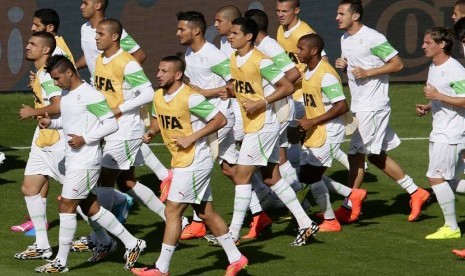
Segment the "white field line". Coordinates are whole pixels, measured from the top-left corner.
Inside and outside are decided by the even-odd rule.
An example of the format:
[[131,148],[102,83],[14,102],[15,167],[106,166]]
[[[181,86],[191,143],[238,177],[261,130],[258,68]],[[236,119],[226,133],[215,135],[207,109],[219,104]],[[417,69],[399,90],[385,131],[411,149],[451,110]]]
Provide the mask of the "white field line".
[[[30,146],[16,146],[14,147],[0,147],[0,151],[3,150],[13,149],[16,150],[26,150],[30,149]],[[427,140],[430,138],[428,137],[408,137],[404,138],[400,138],[400,140],[405,141],[423,140]],[[150,143],[149,146],[162,146],[165,144],[161,143]],[[351,141],[350,140],[350,139],[346,139],[345,142]]]

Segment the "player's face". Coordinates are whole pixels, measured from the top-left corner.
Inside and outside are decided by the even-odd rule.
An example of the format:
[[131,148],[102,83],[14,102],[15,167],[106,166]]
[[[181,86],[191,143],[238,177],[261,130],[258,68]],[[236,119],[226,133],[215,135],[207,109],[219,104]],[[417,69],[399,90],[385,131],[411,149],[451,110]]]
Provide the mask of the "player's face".
[[71,79],[69,69],[62,73],[60,73],[57,69],[53,69],[50,73],[51,78],[54,80],[54,84],[60,88],[64,90],[70,90],[71,86]]
[[432,38],[430,34],[426,34],[424,38],[422,48],[424,52],[426,57],[431,58],[433,58],[439,54],[443,52],[444,42],[437,44]]
[[113,43],[112,35],[109,31],[107,26],[103,24],[99,24],[96,29],[96,38],[95,36],[96,41],[97,49],[103,51],[111,47]]
[[167,89],[171,87],[176,80],[176,75],[175,65],[171,62],[166,62],[162,61],[159,65],[157,76],[158,83],[160,88]]
[[188,23],[188,21],[187,21],[182,20],[178,21],[177,31],[176,34],[178,38],[181,45],[190,45],[192,44],[194,35],[193,30]]
[[34,61],[46,54],[46,50],[43,44],[42,38],[36,36],[32,36],[29,40],[27,45],[25,49],[26,59],[32,61]]
[[80,7],[81,12],[82,16],[84,19],[88,19],[92,18],[95,12],[95,4],[93,0],[83,0]]
[[459,19],[465,17],[465,10],[463,7],[461,10],[461,5],[455,5],[454,8],[453,13],[451,17],[455,24]]
[[299,62],[307,64],[313,56],[312,48],[307,41],[299,40],[298,44],[297,45],[297,55]]
[[223,13],[217,13],[215,16],[215,21],[214,25],[220,36],[223,36],[228,35],[230,30],[232,26],[231,21],[230,21],[224,17]]
[[343,4],[338,6],[336,20],[338,24],[338,28],[341,30],[347,30],[352,27],[353,23],[355,22],[354,18],[354,14],[351,13],[350,8],[350,4]]
[[46,25],[43,24],[39,18],[35,17],[34,16],[33,22],[31,28],[31,30],[33,33],[41,31],[46,31]]
[[244,47],[248,42],[247,37],[243,32],[240,25],[232,25],[232,27],[228,36],[228,39],[233,49],[240,49]]
[[292,2],[287,1],[289,2],[277,2],[276,11],[277,15],[280,25],[287,26],[288,26],[296,19],[300,9],[293,6]]

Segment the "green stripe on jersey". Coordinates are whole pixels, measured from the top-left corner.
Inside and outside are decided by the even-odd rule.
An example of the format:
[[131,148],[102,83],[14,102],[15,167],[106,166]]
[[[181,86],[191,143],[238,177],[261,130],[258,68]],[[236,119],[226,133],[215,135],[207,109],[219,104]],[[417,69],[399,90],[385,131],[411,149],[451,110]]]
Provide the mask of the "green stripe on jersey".
[[260,72],[262,76],[263,77],[268,81],[271,83],[272,79],[273,80],[283,72],[278,68],[276,64],[273,63],[266,67],[260,69]]
[[392,54],[395,50],[390,44],[388,41],[385,42],[375,47],[370,49],[371,53],[376,56],[384,60],[387,57]]
[[137,45],[137,42],[129,35],[126,36],[126,37],[120,40],[120,46],[124,51],[128,52],[132,49]]
[[112,112],[106,101],[107,100],[104,100],[100,102],[87,105],[86,106],[87,110],[97,117],[98,118],[100,118],[105,115]]
[[129,83],[132,88],[134,88],[146,83],[149,82],[149,81],[143,70],[141,70],[136,72],[135,72],[124,76],[125,80]]
[[230,75],[230,60],[228,59],[226,59],[220,63],[216,65],[211,67],[211,71],[218,75],[222,77],[223,79],[229,75]]
[[54,85],[54,81],[53,80],[49,80],[47,81],[42,83],[41,85],[45,91],[47,95],[47,96],[54,92],[60,91],[61,93],[61,89],[58,87]]
[[190,112],[199,117],[203,119],[206,119],[211,113],[215,108],[215,106],[210,103],[206,100],[204,100],[196,106],[192,108],[190,108]]
[[450,83],[450,85],[454,90],[457,95],[465,94],[465,80],[462,80],[458,81]]
[[273,57],[272,58],[273,62],[277,65],[276,66],[282,70],[284,68],[293,63],[292,61],[286,52],[283,52]]
[[331,100],[333,99],[344,95],[343,90],[341,83],[336,83],[330,86],[322,87],[323,94],[324,93],[329,100]]
[[156,117],[157,112],[156,111],[155,101],[152,101],[151,115],[152,117]]

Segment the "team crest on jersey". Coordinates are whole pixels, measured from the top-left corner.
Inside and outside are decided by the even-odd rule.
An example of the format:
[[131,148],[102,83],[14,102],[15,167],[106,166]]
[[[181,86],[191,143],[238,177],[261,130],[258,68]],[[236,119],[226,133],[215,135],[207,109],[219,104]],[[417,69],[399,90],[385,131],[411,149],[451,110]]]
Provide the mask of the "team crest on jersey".
[[98,89],[102,91],[110,91],[115,92],[115,90],[113,87],[111,79],[107,79],[102,77],[96,76],[95,77],[95,84]]
[[163,115],[159,114],[158,117],[161,121],[162,128],[167,129],[183,129],[183,128],[180,122],[177,117],[167,115]]
[[238,93],[255,94],[253,87],[250,82],[246,82],[233,79],[235,80],[231,80],[234,82],[235,91]]

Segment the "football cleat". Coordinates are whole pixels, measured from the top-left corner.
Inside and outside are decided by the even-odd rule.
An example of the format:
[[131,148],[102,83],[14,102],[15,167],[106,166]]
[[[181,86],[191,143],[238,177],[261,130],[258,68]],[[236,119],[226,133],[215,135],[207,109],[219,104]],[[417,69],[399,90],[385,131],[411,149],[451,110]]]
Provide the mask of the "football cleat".
[[411,222],[417,220],[421,213],[423,205],[430,199],[430,194],[428,191],[421,188],[418,188],[411,196],[410,204],[411,210],[411,212],[407,220]]
[[71,251],[78,252],[88,252],[93,251],[93,250],[96,246],[96,244],[94,244],[90,235],[86,237],[81,237],[78,239],[72,242]]
[[139,257],[141,252],[146,248],[146,243],[144,240],[138,239],[135,247],[131,248],[126,248],[126,253],[125,251],[124,258],[126,259],[126,263],[124,267],[126,270],[130,270],[134,265]]
[[450,239],[459,238],[461,237],[461,233],[460,228],[455,229],[457,230],[453,230],[447,225],[442,226],[444,227],[439,228],[436,232],[425,237],[425,239]]
[[105,245],[101,244],[99,244],[93,249],[93,253],[91,257],[86,261],[90,262],[97,262],[101,260],[106,258],[110,253],[115,251],[117,247],[117,242],[113,239],[111,239],[110,243]]
[[34,244],[30,246],[29,245],[27,249],[22,252],[18,253],[15,254],[15,258],[18,259],[22,260],[41,259],[48,259],[52,256],[52,252],[51,248],[43,249],[38,249],[35,243]]
[[67,266],[65,266],[61,265],[60,261],[58,259],[54,259],[54,260],[44,265],[35,268],[35,271],[39,273],[64,273],[70,270],[69,269]]
[[318,225],[314,222],[312,222],[311,226],[307,228],[299,229],[299,231],[295,239],[290,245],[291,246],[301,246],[306,244],[306,242],[311,236],[316,234],[319,230],[319,229]]
[[241,255],[240,259],[237,261],[230,264],[227,268],[225,274],[225,276],[233,276],[237,275],[240,271],[246,268],[248,264],[248,259],[243,255]]

